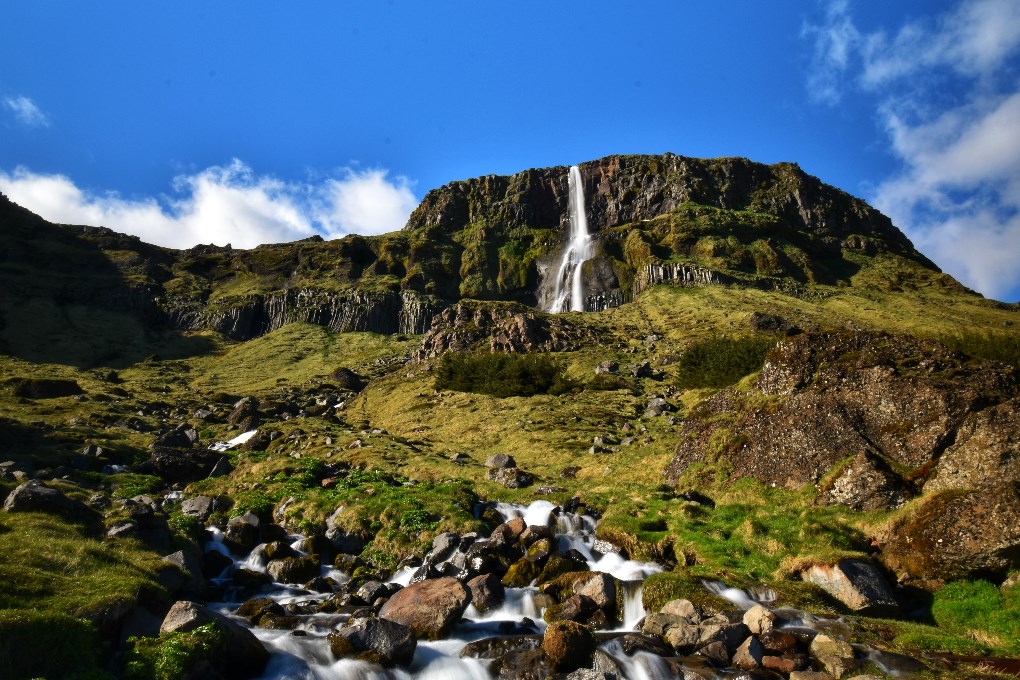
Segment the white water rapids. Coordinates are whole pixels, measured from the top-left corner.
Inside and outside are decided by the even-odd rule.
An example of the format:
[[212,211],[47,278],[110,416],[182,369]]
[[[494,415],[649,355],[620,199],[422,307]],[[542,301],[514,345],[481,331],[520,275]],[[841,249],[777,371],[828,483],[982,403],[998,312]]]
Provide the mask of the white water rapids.
[[547,300],[546,311],[553,313],[569,311],[584,311],[583,263],[592,257],[592,241],[588,229],[582,180],[578,166],[571,166],[568,172],[570,239],[566,244],[559,264],[555,271],[555,277],[549,282],[543,282],[542,289],[546,291]]
[[[411,665],[406,668],[386,669],[376,664],[348,659],[337,661],[332,657],[326,635],[343,622],[338,615],[318,614],[298,616],[301,621],[296,631],[253,628],[253,632],[272,652],[271,659],[260,680],[487,680],[491,678],[484,661],[459,656],[468,642],[500,636],[508,629],[516,630],[530,626],[541,632],[545,627],[536,587],[506,588],[504,605],[483,615],[471,605],[446,640],[431,642],[420,639]],[[609,573],[624,582],[624,610],[620,630],[633,630],[645,613],[641,604],[641,581],[650,574],[662,570],[657,564],[626,560],[615,554],[602,555],[593,549],[595,522],[589,517],[561,511],[553,520],[554,505],[547,501],[537,501],[528,506],[498,504],[495,509],[507,520],[522,516],[528,525],[553,526],[559,550],[576,549],[584,556],[592,570]],[[658,674],[655,660],[617,653],[610,642],[603,646],[629,678],[674,677]],[[327,597],[278,583],[272,583],[254,596],[271,598],[283,605]],[[239,567],[265,572],[260,546],[225,571],[222,577],[227,583],[231,569]],[[229,554],[218,531],[212,531],[206,549]],[[321,574],[343,583],[348,577],[332,567],[324,566]],[[214,604],[214,608],[229,616],[240,605],[239,601]],[[407,584],[414,569],[404,569],[390,580]],[[292,547],[298,549],[302,544],[295,535]]]

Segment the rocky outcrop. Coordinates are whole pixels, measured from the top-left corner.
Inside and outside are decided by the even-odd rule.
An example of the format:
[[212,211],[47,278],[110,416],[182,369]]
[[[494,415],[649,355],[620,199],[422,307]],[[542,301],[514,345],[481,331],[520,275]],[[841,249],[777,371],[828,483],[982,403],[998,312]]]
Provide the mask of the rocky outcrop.
[[446,305],[440,301],[411,291],[373,293],[356,289],[334,291],[304,288],[284,290],[268,294],[222,299],[212,304],[200,304],[196,302],[166,304],[167,318],[172,326],[188,330],[211,329],[238,340],[245,340],[260,336],[294,322],[311,323],[325,327],[334,332],[366,331],[389,334],[395,333],[422,334],[429,327],[434,315]]
[[3,510],[7,512],[40,512],[69,515],[81,518],[92,513],[82,502],[65,496],[60,490],[48,487],[37,481],[33,480],[20,485],[8,494],[3,504]]
[[953,490],[940,492],[917,503],[909,512],[892,523],[880,537],[882,562],[903,581],[938,582],[964,578],[986,578],[998,582],[1003,580],[1009,571],[1020,567],[1020,482],[993,483],[976,490]]
[[1016,372],[1002,365],[973,360],[933,342],[876,333],[849,333],[801,335],[782,342],[771,352],[759,376],[755,396],[724,390],[695,410],[683,425],[682,441],[666,473],[675,482],[692,464],[722,458],[732,465],[736,476],[751,476],[789,488],[817,482],[839,462],[851,461],[847,468],[872,477],[876,485],[865,493],[855,491],[853,481],[838,477],[826,483],[824,499],[863,508],[890,507],[901,504],[907,486],[892,473],[893,466],[923,473],[953,444],[967,419],[1019,391]]
[[522,305],[462,302],[438,314],[413,355],[413,360],[422,361],[438,357],[448,351],[462,352],[478,350],[521,353],[575,350],[584,344],[598,340],[592,327],[575,323],[563,317],[548,315]]

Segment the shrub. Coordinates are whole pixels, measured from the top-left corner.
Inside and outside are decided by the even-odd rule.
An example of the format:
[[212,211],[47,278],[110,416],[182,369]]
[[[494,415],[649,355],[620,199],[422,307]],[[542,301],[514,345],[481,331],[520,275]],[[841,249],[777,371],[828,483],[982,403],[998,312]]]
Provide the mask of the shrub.
[[572,386],[552,359],[545,355],[511,354],[506,353],[478,354],[461,354],[449,352],[442,356],[436,371],[435,389],[485,394],[496,397],[531,396],[538,394],[562,394],[571,390]]
[[776,339],[756,337],[744,337],[740,338],[719,338],[695,343],[688,347],[678,362],[678,386],[685,389],[708,387],[719,388],[735,383],[745,376],[762,368],[768,353],[776,343]]

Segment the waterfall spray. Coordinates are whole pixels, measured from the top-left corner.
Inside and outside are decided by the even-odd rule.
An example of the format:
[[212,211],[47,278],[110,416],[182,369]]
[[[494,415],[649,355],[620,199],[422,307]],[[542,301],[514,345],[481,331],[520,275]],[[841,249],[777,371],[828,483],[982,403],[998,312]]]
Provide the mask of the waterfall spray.
[[583,263],[591,257],[591,237],[588,232],[583,187],[580,172],[577,166],[571,166],[568,173],[569,200],[570,240],[566,245],[553,282],[554,285],[552,299],[547,311],[554,313],[566,311],[584,311],[584,298],[582,269]]

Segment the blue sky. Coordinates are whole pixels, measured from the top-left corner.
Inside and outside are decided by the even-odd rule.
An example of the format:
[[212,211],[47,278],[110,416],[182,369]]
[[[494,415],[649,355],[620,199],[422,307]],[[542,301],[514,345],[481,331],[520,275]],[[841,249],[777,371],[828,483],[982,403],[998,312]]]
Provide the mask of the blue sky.
[[1017,0],[904,0],[894,3],[839,0],[708,1],[467,3],[373,2],[80,2],[36,0],[7,6],[0,27],[0,191],[53,221],[105,225],[172,248],[212,242],[244,247],[320,234],[377,233],[399,228],[425,192],[452,180],[590,160],[612,153],[676,153],[699,157],[742,155],[761,162],[797,161],[807,172],[877,205],[946,271],[991,298],[1020,300],[1020,11]]

